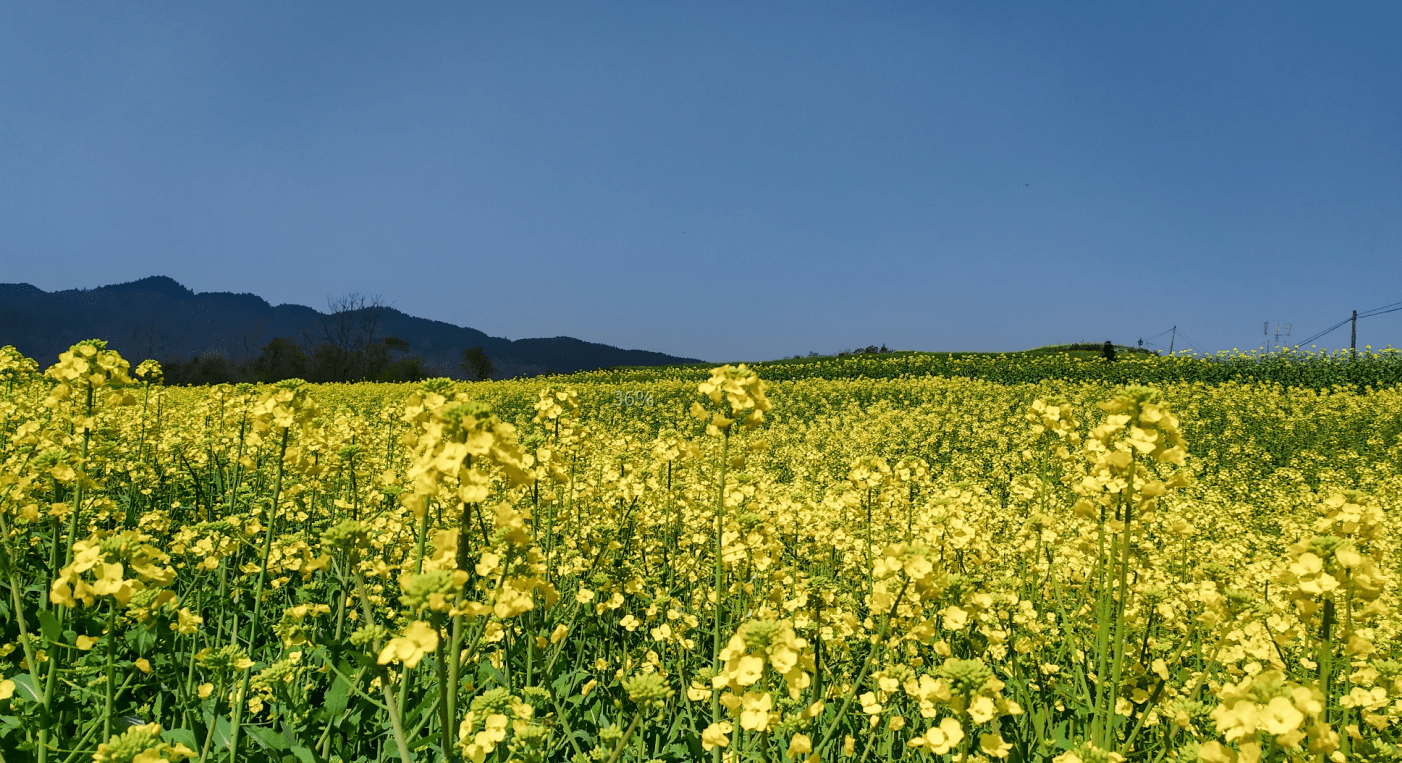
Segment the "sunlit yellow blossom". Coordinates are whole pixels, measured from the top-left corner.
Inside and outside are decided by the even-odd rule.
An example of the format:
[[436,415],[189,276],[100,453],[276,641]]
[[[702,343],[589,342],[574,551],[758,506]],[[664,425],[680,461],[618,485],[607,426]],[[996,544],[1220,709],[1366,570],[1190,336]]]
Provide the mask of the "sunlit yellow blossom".
[[942,755],[946,754],[963,740],[964,733],[958,721],[952,718],[946,717],[939,725],[929,728],[923,734],[910,740],[909,746],[937,755]]
[[439,637],[437,630],[425,622],[417,621],[405,628],[404,636],[391,639],[381,651],[378,657],[379,664],[384,665],[394,661],[401,661],[408,667],[416,667],[425,654],[437,648]]
[[728,746],[730,741],[729,736],[733,728],[729,722],[712,723],[702,732],[701,739],[703,749],[709,751],[718,746],[723,748]]

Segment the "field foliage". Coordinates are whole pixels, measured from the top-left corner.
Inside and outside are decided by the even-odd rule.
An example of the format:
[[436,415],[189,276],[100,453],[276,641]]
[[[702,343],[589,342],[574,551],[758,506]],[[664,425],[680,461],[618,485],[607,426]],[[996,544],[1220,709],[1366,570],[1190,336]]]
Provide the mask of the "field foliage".
[[136,368],[97,341],[78,344],[46,372],[7,348],[0,358],[0,752],[6,761],[682,761],[1207,761],[1396,761],[1402,703],[1397,503],[1402,493],[1402,388],[1383,384],[1396,357],[1304,362],[1322,377],[1270,376],[1271,358],[1239,362],[1260,374],[1204,378],[1204,360],[1154,358],[1092,363],[1054,357],[933,359],[917,374],[896,358],[847,358],[825,379],[788,365],[608,372],[505,382],[165,387],[153,361]]

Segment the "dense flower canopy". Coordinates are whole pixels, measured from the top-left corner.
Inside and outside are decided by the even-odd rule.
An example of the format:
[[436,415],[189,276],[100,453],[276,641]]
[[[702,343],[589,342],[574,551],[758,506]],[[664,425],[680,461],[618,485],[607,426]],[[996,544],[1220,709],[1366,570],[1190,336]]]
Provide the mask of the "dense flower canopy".
[[165,388],[156,363],[130,364],[99,341],[77,345],[45,373],[13,351],[0,352],[0,581],[6,603],[0,647],[0,749],[6,759],[159,761],[196,757],[260,760],[693,760],[960,760],[1146,761],[1387,760],[1402,736],[1398,506],[1402,491],[1402,389],[1046,379],[1032,383],[953,377],[767,379],[748,366],[496,382],[324,385],[289,380],[270,385]]

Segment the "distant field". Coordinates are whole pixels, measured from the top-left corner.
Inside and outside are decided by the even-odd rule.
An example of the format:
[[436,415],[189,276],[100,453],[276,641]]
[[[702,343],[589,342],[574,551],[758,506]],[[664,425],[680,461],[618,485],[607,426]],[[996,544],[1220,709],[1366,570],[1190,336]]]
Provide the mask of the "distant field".
[[[906,357],[926,357],[943,359],[986,356],[993,357],[1020,357],[1063,354],[1082,359],[1101,358],[1103,353],[1099,346],[1092,349],[1068,349],[1074,347],[1084,347],[1084,343],[1064,345],[1054,345],[1013,352],[936,352],[893,350],[888,352],[869,354],[859,351],[853,353],[799,357],[762,361],[748,361],[747,366],[756,367],[829,362],[858,356],[887,358]],[[1140,348],[1115,345],[1116,353],[1154,354]],[[716,363],[693,363],[664,366],[672,368],[712,368]],[[651,368],[647,366],[617,366],[616,368]],[[732,365],[747,361],[731,361]]]
[[[1098,350],[1065,350],[1062,345],[1011,353],[935,352],[899,352],[787,359],[746,364],[769,380],[866,378],[887,379],[927,376],[974,378],[1006,383],[1057,379],[1127,384],[1263,382],[1320,389],[1343,385],[1357,388],[1390,386],[1402,383],[1402,354],[1393,349],[1360,352],[1352,359],[1347,352],[1327,353],[1284,352],[1220,354],[1212,357],[1180,354],[1170,357],[1144,353],[1133,348],[1116,347],[1117,361],[1107,363]],[[703,379],[712,364],[693,364],[676,366],[618,367],[577,374],[579,379],[619,382],[672,378]]]

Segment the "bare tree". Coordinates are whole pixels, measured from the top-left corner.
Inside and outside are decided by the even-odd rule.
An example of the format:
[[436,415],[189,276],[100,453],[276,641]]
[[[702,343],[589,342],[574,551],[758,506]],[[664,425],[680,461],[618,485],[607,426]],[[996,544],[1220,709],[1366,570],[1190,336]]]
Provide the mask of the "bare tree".
[[241,362],[247,362],[252,360],[258,356],[259,348],[258,340],[261,334],[272,318],[266,318],[257,325],[251,337],[246,332],[243,337],[243,354]]
[[338,298],[328,298],[328,310],[321,322],[322,340],[344,352],[366,351],[373,342],[386,305],[378,295],[371,296],[353,292]]
[[350,379],[374,344],[380,323],[387,306],[379,295],[365,295],[358,292],[352,292],[337,298],[328,297],[328,312],[321,317],[317,329],[321,345],[333,347],[333,352],[325,353],[318,348],[318,352],[332,357],[335,368],[330,370],[335,378],[342,380]]
[[137,324],[132,330],[132,339],[134,347],[134,356],[141,358],[156,358],[158,354],[164,354],[167,337],[157,320],[153,319]]

